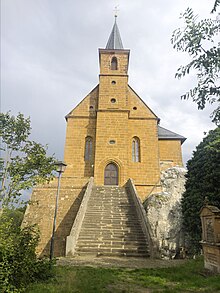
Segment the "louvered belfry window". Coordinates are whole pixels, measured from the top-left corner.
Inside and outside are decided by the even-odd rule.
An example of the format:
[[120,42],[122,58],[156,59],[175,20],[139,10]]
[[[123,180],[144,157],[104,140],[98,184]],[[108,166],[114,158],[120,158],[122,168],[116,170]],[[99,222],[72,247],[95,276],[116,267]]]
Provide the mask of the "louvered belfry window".
[[118,68],[118,62],[116,57],[113,57],[111,61],[111,70],[117,70]]
[[90,161],[92,157],[92,137],[88,136],[87,138],[86,136],[85,143],[85,161]]
[[132,142],[132,161],[135,162],[140,162],[140,141],[138,137],[133,137]]

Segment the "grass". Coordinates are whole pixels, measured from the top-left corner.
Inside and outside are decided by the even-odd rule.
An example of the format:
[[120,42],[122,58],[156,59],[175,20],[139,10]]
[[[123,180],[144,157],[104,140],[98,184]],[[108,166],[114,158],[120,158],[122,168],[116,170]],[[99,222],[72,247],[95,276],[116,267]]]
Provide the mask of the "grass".
[[194,293],[198,292],[215,293],[220,292],[220,275],[210,275],[206,274],[203,268],[203,260],[201,259],[188,261],[183,265],[177,267],[152,269],[133,269],[115,268],[109,269],[103,268],[81,267],[62,267],[60,266],[56,267],[56,277],[48,282],[33,284],[26,290],[26,293],[52,293],[56,292],[63,293],[143,293],[165,292],[169,293],[174,292],[178,293],[181,292],[190,292]]

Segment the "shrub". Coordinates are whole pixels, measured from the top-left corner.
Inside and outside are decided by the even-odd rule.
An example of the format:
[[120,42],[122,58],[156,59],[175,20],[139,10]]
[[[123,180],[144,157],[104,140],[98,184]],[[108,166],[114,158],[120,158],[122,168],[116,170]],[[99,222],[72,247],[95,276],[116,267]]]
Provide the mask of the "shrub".
[[0,217],[0,291],[7,292],[23,292],[27,285],[38,280],[45,280],[53,275],[53,266],[47,259],[38,259],[35,252],[39,239],[39,232],[36,226],[19,227],[19,225],[15,225],[13,219],[7,211],[4,211]]

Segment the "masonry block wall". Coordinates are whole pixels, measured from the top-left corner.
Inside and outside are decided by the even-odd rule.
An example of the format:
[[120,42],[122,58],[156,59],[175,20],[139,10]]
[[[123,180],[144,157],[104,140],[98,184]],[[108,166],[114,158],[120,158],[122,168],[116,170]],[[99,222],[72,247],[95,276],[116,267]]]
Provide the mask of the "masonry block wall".
[[[31,224],[37,224],[40,232],[40,241],[37,249],[37,253],[41,256],[48,256],[50,249],[50,242],[52,234],[52,230],[55,207],[55,203],[57,191],[57,179],[53,183],[41,187],[35,188],[32,194],[31,201],[26,211],[24,220],[22,225]],[[65,179],[61,186],[59,199],[58,204],[58,209],[56,225],[57,228],[55,233],[54,252],[54,256],[65,256],[66,238],[69,234],[72,227],[73,222],[75,218],[81,202],[85,189],[85,187],[69,186],[62,187],[65,183]]]

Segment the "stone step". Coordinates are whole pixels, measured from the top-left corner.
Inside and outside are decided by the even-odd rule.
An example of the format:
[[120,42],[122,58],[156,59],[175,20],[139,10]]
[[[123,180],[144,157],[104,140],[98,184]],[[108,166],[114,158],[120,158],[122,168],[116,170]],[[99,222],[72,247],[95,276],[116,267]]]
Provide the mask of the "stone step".
[[139,252],[146,253],[148,252],[147,248],[129,247],[131,248],[117,247],[104,247],[106,246],[100,247],[78,247],[78,246],[76,247],[77,251],[83,251],[81,252],[86,251],[95,252],[93,251],[100,252],[100,251],[107,252],[124,252],[122,253],[131,252]]
[[78,249],[87,249],[92,248],[90,249],[99,248],[108,249],[115,248],[113,249],[135,250],[148,250],[148,246],[144,245],[145,244],[139,245],[134,245],[132,244],[126,245],[118,243],[114,244],[110,244],[94,243],[86,243],[84,244],[78,243],[76,247]]
[[120,225],[123,226],[129,225],[133,227],[133,226],[138,227],[140,227],[140,225],[137,219],[127,220],[123,219],[116,219],[112,218],[106,219],[104,218],[100,219],[96,218],[96,219],[88,217],[86,217],[84,223],[85,224],[89,224],[93,225],[100,226],[104,224]]
[[84,227],[84,225],[81,229],[82,232],[89,233],[91,234],[95,232],[105,233],[118,234],[124,234],[126,233],[128,235],[132,233],[135,234],[143,234],[142,230],[139,228],[124,227],[122,226],[118,227],[108,226],[103,226],[99,228],[100,227]]
[[116,239],[114,240],[120,239],[124,239],[130,241],[135,241],[133,240],[142,241],[146,241],[146,239],[143,235],[139,234],[134,235],[134,234],[127,235],[126,233],[122,234],[112,234],[105,232],[107,233],[98,233],[88,234],[90,233],[81,234],[79,238],[77,239],[97,239],[102,237],[103,239],[107,240],[111,240]]
[[93,216],[97,215],[97,217],[105,217],[106,219],[111,218],[121,218],[126,219],[128,220],[132,218],[137,219],[138,217],[134,212],[130,212],[128,211],[125,213],[123,209],[105,210],[97,209],[99,210],[92,210],[94,211],[89,210],[85,215],[86,217],[88,216],[95,217]]
[[89,235],[85,234],[83,236],[83,234],[78,238],[79,240],[84,239],[95,239],[101,238],[105,240],[111,240],[109,241],[115,240],[132,241],[145,241],[146,243],[146,238],[142,235],[134,235],[112,234],[93,234]]
[[85,251],[87,252],[76,252],[75,255],[80,256],[93,256],[100,257],[98,256],[113,257],[123,257],[140,258],[149,258],[149,256],[150,256],[148,252],[144,253],[139,253],[141,252],[135,253],[134,252],[130,253],[126,252],[128,253],[118,252],[120,253],[112,252],[114,253],[108,252],[89,252]]
[[115,214],[109,214],[108,216],[106,215],[101,214],[97,214],[97,217],[95,217],[95,214],[86,214],[84,218],[85,219],[93,219],[94,221],[98,221],[99,219],[104,220],[114,220],[127,221],[131,222],[135,220],[135,222],[138,218],[137,217],[133,215],[134,216],[129,215],[126,217],[123,215],[117,214],[119,215]]
[[123,227],[119,229],[120,228],[115,228],[111,227],[113,228],[103,227],[102,229],[98,229],[94,227],[88,228],[87,230],[87,228],[83,226],[81,230],[82,234],[84,232],[92,234],[93,233],[99,231],[103,233],[106,232],[104,233],[109,233],[113,234],[117,233],[119,234],[124,233],[128,234],[132,232],[132,233],[139,234],[143,234],[142,230],[141,229],[137,230],[138,229],[123,228]]
[[142,230],[139,226],[135,225],[124,225],[113,223],[104,223],[100,224],[88,223],[84,223],[83,228],[84,230],[91,231],[97,230],[118,231],[136,232],[142,231]]
[[112,248],[100,249],[94,248],[96,249],[85,249],[87,248],[81,249],[82,248],[78,249],[77,250],[77,255],[95,255],[99,256],[100,255],[111,256],[115,256],[140,257],[149,257],[149,254],[147,250],[137,250],[121,249],[115,248],[117,249]]
[[118,247],[123,249],[134,248],[142,248],[146,249],[149,247],[143,242],[144,243],[134,242],[119,242],[115,241],[109,242],[100,242],[90,241],[84,242],[80,241],[79,243],[78,241],[77,247],[99,247],[103,248],[108,247],[114,247],[114,248]]

